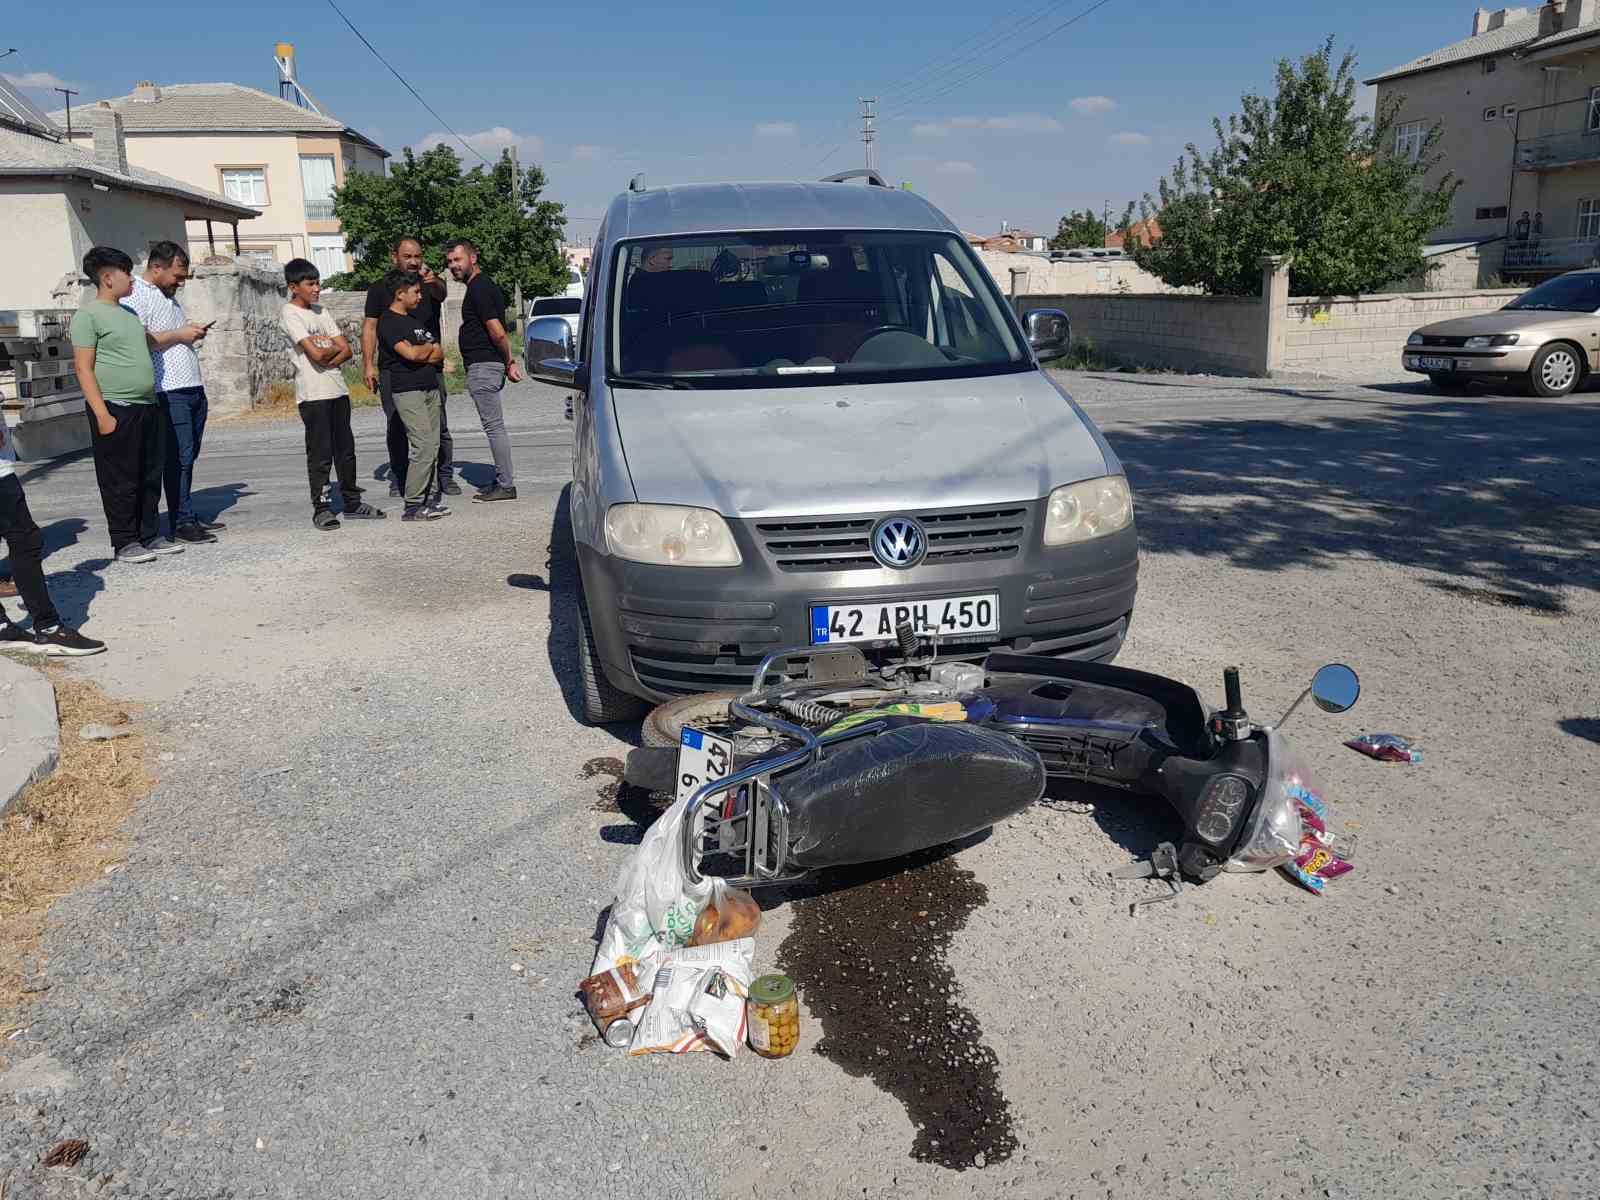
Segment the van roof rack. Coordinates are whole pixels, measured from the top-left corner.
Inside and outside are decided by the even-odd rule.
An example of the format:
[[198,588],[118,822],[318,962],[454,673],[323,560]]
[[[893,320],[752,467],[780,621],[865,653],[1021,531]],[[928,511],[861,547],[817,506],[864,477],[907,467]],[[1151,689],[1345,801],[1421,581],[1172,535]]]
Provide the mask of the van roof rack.
[[820,182],[845,182],[852,179],[865,178],[869,186],[885,187],[889,186],[884,179],[876,170],[869,168],[859,168],[832,175],[823,178]]

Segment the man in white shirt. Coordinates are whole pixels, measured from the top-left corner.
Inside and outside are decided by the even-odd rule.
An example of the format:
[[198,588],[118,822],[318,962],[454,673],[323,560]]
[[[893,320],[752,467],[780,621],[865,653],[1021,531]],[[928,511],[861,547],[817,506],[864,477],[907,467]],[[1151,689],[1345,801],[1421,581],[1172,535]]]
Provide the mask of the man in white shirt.
[[209,410],[195,345],[210,328],[189,322],[175,296],[189,276],[190,264],[186,249],[168,240],[152,244],[143,277],[134,279],[134,291],[123,303],[137,314],[152,340],[157,399],[162,411],[165,441],[164,483],[172,538],[190,544],[217,541],[214,531],[225,527],[219,523],[201,520],[192,508],[191,493],[194,465],[200,451]]
[[104,643],[86,637],[63,623],[48,594],[42,569],[43,541],[41,530],[31,516],[20,481],[15,475],[15,455],[4,420],[0,418],[0,539],[8,549],[16,586],[32,620],[31,631],[11,622],[0,604],[0,649],[55,656],[82,656],[105,651]]

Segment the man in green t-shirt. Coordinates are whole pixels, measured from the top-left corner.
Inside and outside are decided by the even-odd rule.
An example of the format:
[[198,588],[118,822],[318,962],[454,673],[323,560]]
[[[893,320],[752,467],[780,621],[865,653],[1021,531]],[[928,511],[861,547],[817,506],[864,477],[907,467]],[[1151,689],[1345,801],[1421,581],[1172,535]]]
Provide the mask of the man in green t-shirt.
[[138,316],[118,303],[133,292],[131,257],[116,248],[95,246],[83,257],[83,273],[96,284],[97,295],[76,312],[70,327],[77,378],[86,399],[96,473],[116,561],[132,563],[150,562],[159,554],[181,553],[183,548],[159,533],[158,512],[162,489],[166,435],[156,397],[152,353],[180,341],[194,342],[205,333],[202,327],[191,325],[160,334],[148,334]]

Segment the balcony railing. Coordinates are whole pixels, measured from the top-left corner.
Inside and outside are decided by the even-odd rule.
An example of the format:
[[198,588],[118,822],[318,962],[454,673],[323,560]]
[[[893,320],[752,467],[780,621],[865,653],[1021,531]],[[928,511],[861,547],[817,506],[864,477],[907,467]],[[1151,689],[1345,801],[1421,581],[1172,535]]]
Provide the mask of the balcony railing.
[[1600,236],[1584,237],[1543,238],[1525,241],[1509,240],[1505,246],[1503,267],[1506,271],[1565,270],[1600,265]]
[[[1516,117],[1516,139],[1514,163],[1517,170],[1536,171],[1556,169],[1587,163],[1600,162],[1600,96],[1587,97],[1521,110]],[[1486,118],[1495,110],[1485,109]]]
[[334,202],[330,200],[318,201],[309,200],[305,201],[306,216],[308,220],[334,220]]

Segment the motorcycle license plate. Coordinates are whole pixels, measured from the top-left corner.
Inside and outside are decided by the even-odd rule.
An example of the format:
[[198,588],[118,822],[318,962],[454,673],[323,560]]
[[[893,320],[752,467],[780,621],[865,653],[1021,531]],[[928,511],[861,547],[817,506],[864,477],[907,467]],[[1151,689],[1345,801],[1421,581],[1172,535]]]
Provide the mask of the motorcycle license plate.
[[1423,370],[1434,371],[1449,371],[1454,369],[1455,363],[1452,358],[1426,356],[1417,358],[1417,363]]
[[733,770],[733,745],[730,740],[698,729],[686,727],[681,730],[677,769],[676,799],[682,803],[707,783],[725,778]]
[[811,606],[811,643],[815,645],[892,640],[898,624],[910,621],[920,636],[938,635],[942,637],[999,633],[999,603],[997,594],[986,593],[925,600]]

